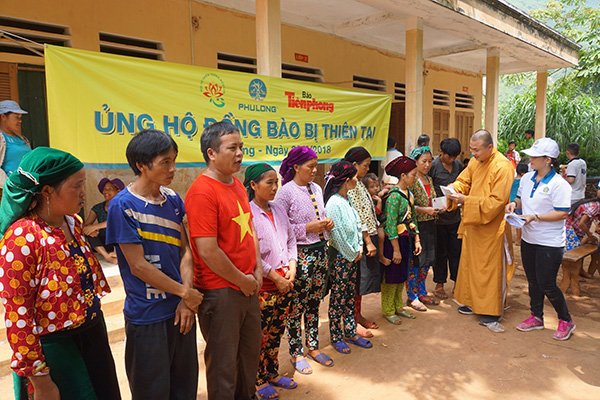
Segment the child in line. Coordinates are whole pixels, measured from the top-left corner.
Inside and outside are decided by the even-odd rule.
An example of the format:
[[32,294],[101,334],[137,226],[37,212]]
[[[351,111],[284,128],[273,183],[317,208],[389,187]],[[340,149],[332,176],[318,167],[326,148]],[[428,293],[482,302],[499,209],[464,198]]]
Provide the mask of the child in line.
[[348,354],[351,350],[347,342],[363,348],[372,348],[372,342],[357,335],[355,315],[355,297],[358,269],[363,247],[362,226],[359,216],[348,200],[348,191],[355,188],[357,183],[357,169],[347,161],[341,161],[332,165],[324,191],[325,208],[328,216],[333,220],[334,226],[332,230],[329,250],[331,288],[329,306],[330,332],[332,345],[339,353]]
[[384,245],[380,249],[381,257],[384,261],[384,276],[381,297],[383,314],[388,322],[397,325],[401,323],[399,316],[410,318],[414,316],[403,309],[402,293],[404,285],[407,279],[409,267],[414,263],[413,255],[418,256],[421,252],[421,247],[418,228],[417,224],[413,217],[415,213],[413,195],[409,192],[408,187],[415,183],[417,173],[415,160],[405,156],[401,156],[390,162],[386,167],[387,175],[398,177],[398,183],[392,187],[383,200],[385,217],[384,227],[385,235]]

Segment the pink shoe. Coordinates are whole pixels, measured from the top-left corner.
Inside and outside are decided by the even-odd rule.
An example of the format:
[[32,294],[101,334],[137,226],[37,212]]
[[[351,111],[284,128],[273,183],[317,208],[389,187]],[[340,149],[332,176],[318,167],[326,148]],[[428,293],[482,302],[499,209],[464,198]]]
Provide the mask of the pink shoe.
[[516,329],[523,332],[528,332],[534,330],[542,330],[544,329],[544,325],[543,320],[531,314],[530,316],[519,324],[517,325]]
[[574,321],[567,322],[563,320],[559,320],[559,324],[557,329],[553,336],[553,339],[563,341],[569,339],[576,328]]

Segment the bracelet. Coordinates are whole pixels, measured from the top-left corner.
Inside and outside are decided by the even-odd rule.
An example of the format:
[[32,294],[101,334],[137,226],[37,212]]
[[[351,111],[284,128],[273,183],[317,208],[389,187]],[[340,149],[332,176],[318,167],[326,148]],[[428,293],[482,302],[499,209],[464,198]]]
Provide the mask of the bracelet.
[[539,215],[538,214],[534,214],[536,222],[537,221],[542,221]]

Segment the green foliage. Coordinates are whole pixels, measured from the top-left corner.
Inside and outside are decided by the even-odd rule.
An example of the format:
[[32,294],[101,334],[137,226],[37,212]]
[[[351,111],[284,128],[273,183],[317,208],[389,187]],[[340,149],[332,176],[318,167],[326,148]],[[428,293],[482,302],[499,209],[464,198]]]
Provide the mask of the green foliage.
[[[588,164],[588,176],[600,176],[600,8],[587,5],[585,0],[549,0],[544,9],[530,11],[532,16],[552,26],[557,30],[582,46],[579,64],[576,68],[552,71],[553,78],[549,83],[547,95],[547,122],[546,135],[556,140],[563,152],[569,143],[578,143],[581,147],[581,155]],[[500,151],[506,151],[508,141],[513,140],[517,141],[517,149],[523,149],[528,146],[524,138],[524,131],[535,127],[535,106],[536,96],[534,80],[529,73],[504,78],[503,83],[514,88],[521,87],[520,92],[504,97],[499,109],[499,140],[498,147]]]

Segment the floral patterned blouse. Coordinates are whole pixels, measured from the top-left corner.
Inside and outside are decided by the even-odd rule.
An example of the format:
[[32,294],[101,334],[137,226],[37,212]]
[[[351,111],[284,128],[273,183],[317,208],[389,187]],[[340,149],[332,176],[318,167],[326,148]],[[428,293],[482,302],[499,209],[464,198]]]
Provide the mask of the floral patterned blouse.
[[415,215],[414,200],[413,194],[408,191],[406,194],[401,192],[398,187],[392,187],[388,193],[385,202],[384,209],[385,217],[384,230],[387,236],[391,240],[396,239],[401,235],[412,234],[410,235],[419,234],[417,222],[413,220],[413,215]]
[[[415,199],[415,206],[422,207],[430,207],[435,196],[435,191],[432,178],[426,174],[426,179],[427,179],[430,190],[428,195],[424,185],[418,176],[414,183],[409,189],[413,194]],[[415,218],[419,222],[430,221],[435,220],[435,216],[429,215],[424,213],[416,212]]]
[[348,191],[348,198],[352,206],[357,212],[360,218],[362,226],[362,232],[367,231],[369,235],[376,235],[378,223],[375,209],[372,198],[364,184],[359,179],[356,188]]
[[48,373],[39,337],[53,332],[78,327],[94,314],[88,315],[88,310],[95,312],[99,311],[99,298],[111,292],[99,263],[93,254],[83,235],[81,218],[77,215],[65,217],[75,240],[69,244],[61,228],[50,226],[37,215],[31,214],[16,221],[8,229],[0,242],[0,293],[5,309],[5,321],[8,340],[13,352],[11,367],[19,376],[44,375]]

